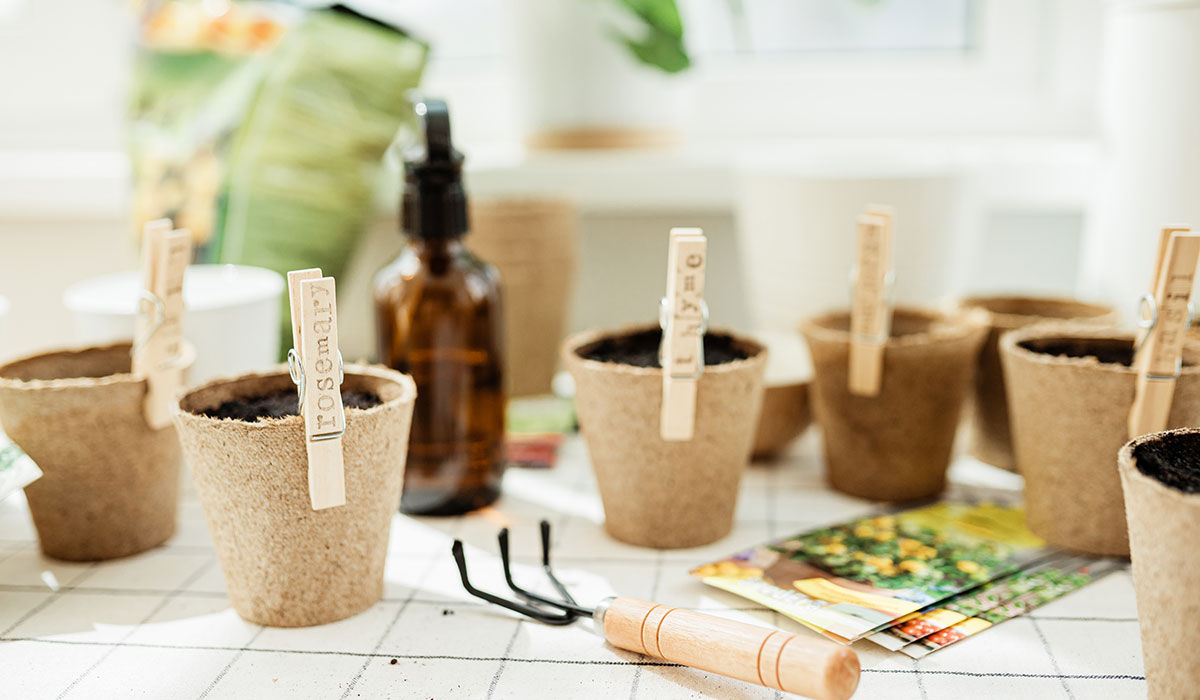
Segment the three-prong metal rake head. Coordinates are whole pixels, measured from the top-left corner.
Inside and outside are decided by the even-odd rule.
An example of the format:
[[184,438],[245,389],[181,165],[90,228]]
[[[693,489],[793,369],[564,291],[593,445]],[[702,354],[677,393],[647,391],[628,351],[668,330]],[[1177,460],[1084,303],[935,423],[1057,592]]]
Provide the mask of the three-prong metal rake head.
[[[542,567],[547,577],[562,599],[555,599],[526,590],[515,583],[511,569],[508,528],[500,529],[498,539],[505,580],[510,589],[526,602],[521,602],[510,600],[478,589],[469,582],[462,541],[456,539],[451,548],[464,587],[471,595],[548,624],[557,625],[572,624],[579,616],[592,616],[596,611],[579,605],[553,572],[550,563],[550,523],[542,519],[540,525],[542,548]],[[555,608],[558,612],[548,612],[538,607],[535,602]]]
[[861,672],[857,656],[851,649],[828,641],[795,635],[692,611],[625,597],[607,597],[594,609],[578,604],[553,571],[550,562],[550,524],[544,520],[540,523],[543,571],[560,598],[539,594],[517,585],[512,575],[508,528],[501,529],[498,540],[505,582],[519,600],[510,599],[478,589],[469,580],[462,540],[453,540],[452,551],[464,588],[471,595],[549,625],[569,625],[582,616],[593,617],[597,633],[613,646],[772,688],[797,693],[822,700],[844,700],[853,694]]

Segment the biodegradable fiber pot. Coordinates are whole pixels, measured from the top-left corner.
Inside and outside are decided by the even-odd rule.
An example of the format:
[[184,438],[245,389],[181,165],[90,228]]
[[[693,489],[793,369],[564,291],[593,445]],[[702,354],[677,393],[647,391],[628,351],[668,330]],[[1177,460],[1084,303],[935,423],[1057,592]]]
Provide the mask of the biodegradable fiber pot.
[[484,260],[499,270],[504,304],[506,390],[510,396],[548,394],[558,365],[558,353],[565,331],[575,273],[579,213],[571,200],[548,198],[533,199],[502,198],[472,200],[470,208],[471,233],[467,245]]
[[346,366],[343,392],[373,392],[383,403],[368,409],[347,408],[343,448],[347,504],[314,512],[310,505],[304,425],[299,415],[253,422],[209,417],[202,414],[234,400],[296,390],[286,370],[246,374],[234,379],[214,380],[183,395],[175,415],[181,443],[213,538],[232,604],[240,616],[254,623],[283,627],[318,625],[349,617],[371,607],[382,595],[384,566],[391,521],[399,506],[415,388],[409,376],[377,367]]
[[753,336],[769,350],[764,374],[764,391],[752,456],[756,460],[771,460],[784,452],[790,443],[800,436],[811,424],[810,390],[811,376],[811,361],[803,340],[794,332],[760,331]]
[[752,454],[755,459],[770,459],[777,456],[785,450],[789,444],[803,433],[811,423],[811,412],[809,400],[809,381],[784,384],[769,384],[764,389],[762,404]]
[[1116,322],[1118,316],[1111,307],[1066,299],[1042,298],[1014,296],[980,296],[963,299],[959,305],[965,309],[981,309],[988,314],[990,330],[981,352],[972,399],[970,449],[972,455],[981,461],[1012,471],[1015,467],[1010,429],[1010,422],[999,351],[999,339],[1005,332],[1043,322],[1067,320],[1097,326],[1107,326]]
[[1200,610],[1200,512],[1200,429],[1168,431],[1140,437],[1123,446],[1119,455],[1119,469],[1123,485],[1132,555],[1132,566],[1148,687],[1151,699],[1195,697],[1200,685],[1200,625],[1193,624]]
[[155,430],[146,423],[143,406],[147,382],[131,375],[130,343],[48,352],[19,359],[0,366],[0,422],[8,436],[36,462],[45,475],[24,489],[42,550],[49,557],[75,561],[103,560],[142,552],[166,541],[175,532],[179,481],[180,449],[173,426]]
[[[741,476],[750,457],[762,396],[766,350],[756,342],[716,331],[706,334],[706,362],[714,361],[713,345],[719,343],[744,358],[706,366],[698,382],[695,415],[695,437],[690,441],[664,441],[659,435],[662,398],[662,372],[656,358],[661,333],[656,326],[642,326],[609,332],[590,331],[567,338],[563,347],[563,361],[575,380],[577,412],[595,472],[606,515],[605,528],[612,537],[634,545],[662,548],[694,547],[718,540],[731,530]],[[643,348],[643,366],[588,358],[608,347],[625,345]]]
[[[1133,335],[1112,330],[1043,326],[1012,331],[1001,339],[1001,352],[1008,391],[1017,466],[1024,478],[1027,523],[1032,531],[1054,546],[1101,555],[1129,555],[1129,546],[1122,492],[1116,466],[1116,455],[1128,438],[1127,420],[1135,396],[1136,374],[1131,366]],[[1177,381],[1169,419],[1169,426],[1200,425],[1200,345],[1190,339],[1184,347],[1184,366]]]
[[878,396],[858,396],[848,390],[850,338],[848,312],[832,312],[803,322],[801,329],[810,347],[814,367],[813,404],[816,420],[823,433],[829,483],[840,492],[872,500],[905,501],[933,496],[943,490],[961,409],[971,384],[977,353],[987,331],[977,314],[949,314],[906,308],[894,309],[891,335],[885,345],[881,391]]

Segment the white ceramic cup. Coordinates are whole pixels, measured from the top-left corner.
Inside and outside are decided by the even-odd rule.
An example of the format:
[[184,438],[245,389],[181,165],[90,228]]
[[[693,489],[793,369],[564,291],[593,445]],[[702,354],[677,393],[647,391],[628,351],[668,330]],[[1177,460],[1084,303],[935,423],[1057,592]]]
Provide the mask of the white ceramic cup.
[[[233,265],[193,265],[188,267],[184,281],[184,300],[186,311],[183,323],[185,337],[196,347],[196,360],[189,377],[193,384],[218,376],[229,376],[274,366],[279,362],[280,310],[285,284],[283,277],[274,271],[256,267]],[[128,271],[89,279],[70,286],[64,293],[64,304],[73,315],[76,341],[87,344],[131,339],[134,333],[141,281],[140,272]]]

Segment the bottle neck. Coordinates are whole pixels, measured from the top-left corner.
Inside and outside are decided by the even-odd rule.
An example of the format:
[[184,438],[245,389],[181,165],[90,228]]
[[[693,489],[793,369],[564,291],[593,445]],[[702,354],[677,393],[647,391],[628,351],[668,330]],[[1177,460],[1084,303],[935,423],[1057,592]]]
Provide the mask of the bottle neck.
[[461,235],[453,236],[424,237],[418,236],[408,236],[408,246],[413,249],[419,257],[425,260],[433,260],[450,259],[462,253],[465,249]]

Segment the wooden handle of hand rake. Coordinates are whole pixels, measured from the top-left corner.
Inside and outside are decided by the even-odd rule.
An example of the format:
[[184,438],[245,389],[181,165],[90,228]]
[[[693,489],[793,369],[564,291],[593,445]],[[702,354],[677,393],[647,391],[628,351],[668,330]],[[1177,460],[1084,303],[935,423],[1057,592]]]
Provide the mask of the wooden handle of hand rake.
[[859,660],[854,650],[830,641],[797,635],[692,611],[625,597],[606,600],[597,610],[596,619],[607,642],[617,647],[737,679],[822,700],[845,700],[855,692],[860,676]]

